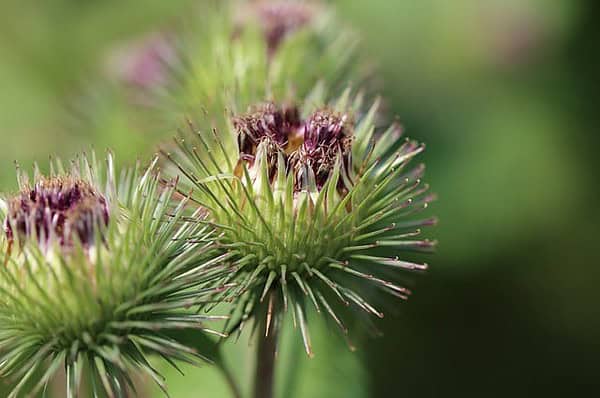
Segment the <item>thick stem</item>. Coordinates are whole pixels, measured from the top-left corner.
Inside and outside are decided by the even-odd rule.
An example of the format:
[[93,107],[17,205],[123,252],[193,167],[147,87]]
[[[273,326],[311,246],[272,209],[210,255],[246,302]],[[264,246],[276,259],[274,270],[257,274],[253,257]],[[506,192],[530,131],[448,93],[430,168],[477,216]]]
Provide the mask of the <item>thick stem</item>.
[[256,360],[256,368],[254,382],[254,398],[273,398],[274,394],[274,384],[275,362],[277,352],[278,334],[278,326],[273,318],[275,303],[277,294],[271,293],[269,297],[269,302],[267,315],[265,321],[261,322],[260,331],[258,335],[258,344]]

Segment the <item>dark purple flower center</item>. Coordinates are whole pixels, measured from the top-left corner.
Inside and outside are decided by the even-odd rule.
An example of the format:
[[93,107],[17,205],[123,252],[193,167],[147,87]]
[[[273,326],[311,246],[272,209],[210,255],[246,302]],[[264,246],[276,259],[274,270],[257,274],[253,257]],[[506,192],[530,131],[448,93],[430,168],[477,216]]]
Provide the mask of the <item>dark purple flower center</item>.
[[240,153],[240,161],[253,167],[258,145],[266,145],[269,174],[272,180],[277,171],[277,158],[280,153],[286,161],[286,171],[295,173],[297,190],[302,190],[306,182],[308,170],[311,170],[318,188],[322,188],[336,165],[337,158],[341,160],[341,174],[337,189],[341,192],[344,190],[344,180],[348,181],[349,169],[351,165],[351,149],[353,136],[351,127],[348,121],[348,115],[335,112],[329,109],[318,110],[305,120],[301,120],[298,108],[294,106],[278,107],[272,103],[267,103],[246,114],[233,118],[233,124],[238,136],[238,146]]
[[[314,174],[318,189],[322,187],[329,177],[339,156],[341,163],[341,173],[348,175],[348,171],[351,166],[351,149],[353,136],[348,123],[348,115],[337,113],[327,109],[323,109],[314,113],[304,124],[304,141],[302,146],[298,149],[296,159],[296,167],[301,174],[303,167],[309,167]],[[343,178],[339,178],[338,188],[343,189]]]
[[248,113],[237,117],[233,118],[233,124],[237,134],[238,146],[242,160],[246,161],[253,165],[258,145],[264,142],[268,146],[269,162],[274,167],[277,161],[277,153],[280,151],[284,153],[293,150],[293,146],[297,145],[297,137],[300,135],[302,126],[298,108],[294,106],[286,106],[278,107],[272,103],[265,103]]
[[10,242],[17,234],[21,239],[35,236],[40,243],[47,242],[51,239],[58,239],[62,246],[71,246],[76,238],[85,246],[91,245],[94,241],[96,229],[104,227],[108,224],[109,214],[106,200],[88,183],[82,180],[65,177],[40,178],[32,188],[25,188],[16,196],[9,200],[8,216],[5,222],[5,232]]

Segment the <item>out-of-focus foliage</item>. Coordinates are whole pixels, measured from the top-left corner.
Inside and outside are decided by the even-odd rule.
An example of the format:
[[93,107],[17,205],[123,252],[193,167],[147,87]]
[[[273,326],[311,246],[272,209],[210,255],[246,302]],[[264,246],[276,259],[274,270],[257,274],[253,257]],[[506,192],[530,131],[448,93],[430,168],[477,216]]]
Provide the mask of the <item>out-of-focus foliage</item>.
[[[342,344],[310,361],[302,356],[302,375],[297,388],[297,397],[346,397],[348,384],[358,379],[370,396],[389,396],[392,390],[406,396],[558,396],[597,386],[599,320],[597,313],[598,254],[593,244],[600,221],[595,200],[600,190],[596,187],[599,114],[597,110],[600,30],[596,22],[600,12],[596,1],[556,0],[338,0],[339,13],[365,37],[362,49],[370,61],[380,65],[379,83],[389,112],[398,115],[411,137],[427,142],[428,177],[441,199],[433,207],[441,222],[436,234],[441,243],[428,274],[418,280],[417,294],[382,326],[385,337],[364,344],[355,356],[348,356]],[[110,145],[122,159],[149,155],[160,137],[136,134],[112,136],[65,129],[65,106],[79,99],[81,85],[90,82],[111,49],[156,27],[177,23],[176,15],[189,10],[190,0],[164,1],[68,1],[38,2],[4,1],[0,14],[0,191],[14,189],[12,159],[25,164],[53,153],[68,156],[92,143],[99,148]],[[198,385],[215,386],[212,397],[226,392],[215,369],[187,370],[188,377],[168,379],[174,397],[197,396]],[[365,367],[357,378],[358,361],[364,359]],[[127,127],[128,120],[111,120]]]

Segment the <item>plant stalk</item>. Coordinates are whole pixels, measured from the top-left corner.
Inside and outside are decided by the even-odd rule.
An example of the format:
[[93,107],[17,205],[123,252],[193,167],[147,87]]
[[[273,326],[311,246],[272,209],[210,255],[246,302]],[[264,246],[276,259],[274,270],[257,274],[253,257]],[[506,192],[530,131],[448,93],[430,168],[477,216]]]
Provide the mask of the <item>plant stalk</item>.
[[256,356],[256,368],[254,382],[254,398],[273,398],[274,394],[274,388],[275,364],[277,353],[277,349],[279,334],[279,330],[276,319],[272,316],[275,312],[274,308],[277,300],[275,292],[269,295],[269,302],[267,315],[265,321],[261,322],[260,333],[258,336],[258,346]]

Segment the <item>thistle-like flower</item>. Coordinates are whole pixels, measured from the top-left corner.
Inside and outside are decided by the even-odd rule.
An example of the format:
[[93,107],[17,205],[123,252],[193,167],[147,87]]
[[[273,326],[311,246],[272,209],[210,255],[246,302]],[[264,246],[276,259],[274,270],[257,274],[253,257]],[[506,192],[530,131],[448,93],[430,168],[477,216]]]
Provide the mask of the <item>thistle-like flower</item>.
[[[232,112],[240,113],[256,103],[257,99],[273,97],[283,98],[291,93],[301,98],[305,97],[320,80],[328,89],[339,88],[350,80],[357,82],[365,80],[364,63],[356,62],[357,35],[339,23],[331,9],[323,4],[318,5],[307,2],[285,1],[260,1],[247,4],[223,1],[218,4],[216,11],[204,6],[198,15],[192,15],[178,42],[177,53],[180,59],[177,63],[181,68],[172,79],[174,83],[169,89],[170,97],[159,110],[171,117],[171,121],[180,120],[182,114],[199,118],[203,116],[199,110],[210,116],[210,123],[221,129],[226,128],[221,116],[225,108],[233,106]],[[309,59],[314,62],[300,62]]]
[[[403,251],[431,251],[435,242],[417,238],[422,227],[436,223],[434,218],[418,218],[413,216],[424,209],[433,198],[421,180],[425,167],[409,168],[409,163],[425,146],[409,140],[395,146],[402,130],[396,123],[381,134],[375,132],[374,119],[379,108],[376,102],[365,115],[360,113],[362,100],[359,95],[350,105],[350,95],[347,91],[338,101],[327,107],[313,97],[298,106],[268,103],[255,106],[246,114],[232,116],[231,128],[237,137],[238,148],[227,152],[226,146],[211,147],[204,142],[202,131],[196,134],[205,145],[203,152],[187,139],[180,141],[177,154],[167,154],[188,182],[197,188],[192,200],[210,213],[209,217],[220,234],[226,263],[231,273],[226,279],[240,285],[220,297],[236,304],[232,317],[237,320],[232,329],[241,329],[248,318],[257,318],[266,322],[265,332],[279,328],[285,311],[290,307],[295,323],[299,324],[306,351],[312,353],[306,318],[308,302],[316,311],[326,313],[346,335],[347,329],[338,307],[346,307],[379,317],[384,315],[367,300],[368,286],[374,286],[404,300],[411,292],[399,283],[408,271],[425,270],[428,265],[409,261],[400,257]],[[227,161],[216,161],[218,155]]]
[[18,397],[27,388],[33,388],[32,394],[44,388],[62,366],[67,370],[67,397],[79,397],[81,380],[85,379],[94,396],[105,394],[114,397],[126,396],[133,388],[131,371],[147,375],[164,389],[164,380],[149,364],[146,356],[155,354],[169,361],[180,360],[194,363],[203,358],[201,354],[170,337],[171,331],[183,328],[204,329],[204,322],[216,317],[190,313],[187,309],[207,299],[207,295],[226,288],[211,283],[223,270],[205,261],[218,259],[212,251],[213,232],[202,224],[202,211],[198,210],[192,217],[199,222],[189,222],[184,215],[187,199],[174,200],[175,185],[162,186],[153,165],[140,174],[136,171],[125,172],[117,182],[111,154],[104,169],[94,156],[79,158],[67,172],[57,161],[49,177],[36,172],[31,184],[24,173],[19,173],[20,193],[3,200],[4,236],[0,239],[3,255],[0,279],[0,374],[17,381],[10,397]]

